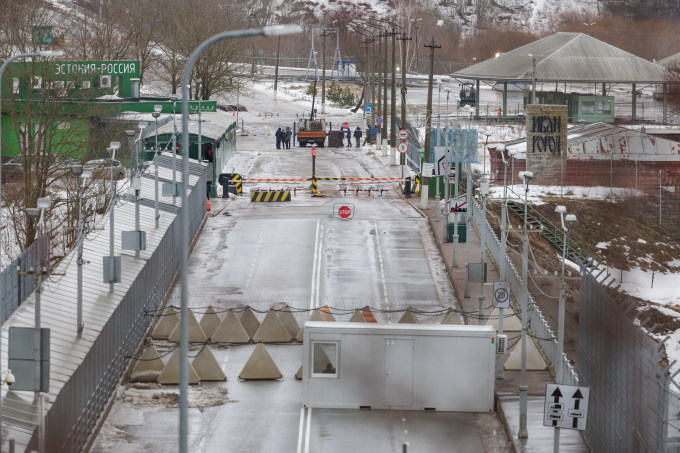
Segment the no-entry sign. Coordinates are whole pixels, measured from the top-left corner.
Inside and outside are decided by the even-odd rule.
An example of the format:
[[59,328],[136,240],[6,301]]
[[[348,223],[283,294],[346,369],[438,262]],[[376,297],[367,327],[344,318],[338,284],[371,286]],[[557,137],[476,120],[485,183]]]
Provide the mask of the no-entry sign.
[[408,136],[408,134],[407,130],[403,129],[400,129],[397,134],[398,139],[401,140],[407,140]]

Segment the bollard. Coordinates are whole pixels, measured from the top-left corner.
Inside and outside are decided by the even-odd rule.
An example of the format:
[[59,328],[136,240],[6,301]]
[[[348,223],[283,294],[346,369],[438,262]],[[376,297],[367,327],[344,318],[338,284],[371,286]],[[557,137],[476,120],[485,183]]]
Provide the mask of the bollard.
[[372,188],[369,187],[368,191],[368,195],[370,198]]
[[410,198],[411,194],[411,177],[406,177],[405,180],[404,186],[404,190],[403,192],[406,197]]
[[358,187],[356,190],[356,196],[360,195],[359,194],[360,189]]

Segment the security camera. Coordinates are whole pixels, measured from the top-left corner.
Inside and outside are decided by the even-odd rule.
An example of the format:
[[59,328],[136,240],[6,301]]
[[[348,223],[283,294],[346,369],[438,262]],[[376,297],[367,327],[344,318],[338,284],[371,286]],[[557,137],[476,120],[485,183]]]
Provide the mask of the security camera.
[[16,381],[16,379],[14,375],[12,373],[10,369],[4,379],[7,384],[7,385],[11,387]]

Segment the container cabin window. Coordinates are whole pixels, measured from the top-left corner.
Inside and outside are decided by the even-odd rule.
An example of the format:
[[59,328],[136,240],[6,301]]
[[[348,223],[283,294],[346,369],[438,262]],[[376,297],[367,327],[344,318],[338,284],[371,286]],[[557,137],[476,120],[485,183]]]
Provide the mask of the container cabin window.
[[598,108],[598,112],[599,114],[603,114],[610,115],[611,113],[611,103],[608,101],[604,102],[599,102]]
[[318,341],[313,343],[312,354],[312,377],[338,377],[338,358],[339,342]]
[[582,113],[585,114],[594,114],[595,112],[595,102],[593,101],[584,101],[582,104]]

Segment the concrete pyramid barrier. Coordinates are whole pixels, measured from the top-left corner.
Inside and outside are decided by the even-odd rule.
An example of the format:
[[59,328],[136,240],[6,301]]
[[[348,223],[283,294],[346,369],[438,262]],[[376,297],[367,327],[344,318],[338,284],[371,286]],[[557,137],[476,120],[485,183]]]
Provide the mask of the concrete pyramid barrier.
[[355,309],[352,315],[349,320],[349,322],[353,322],[366,323],[366,321],[361,310],[357,309]]
[[[543,358],[534,342],[531,338],[527,337],[526,370],[545,370],[547,367],[546,363]],[[522,349],[520,340],[517,344],[504,364],[504,369],[509,370],[521,370],[521,353]]]
[[192,360],[192,365],[200,380],[203,381],[224,381],[227,379],[223,371],[214,356],[209,347],[206,344],[201,350],[197,356]]
[[154,345],[153,344],[146,348],[141,356],[137,362],[133,370],[133,374],[141,372],[150,371],[162,371],[164,367],[163,362]]
[[221,319],[212,306],[209,306],[206,311],[203,315],[199,324],[207,338],[211,339],[214,334],[221,323]]
[[404,312],[404,313],[400,319],[399,319],[398,323],[413,324],[418,324],[420,323],[418,319],[416,314],[414,313],[409,309]]
[[167,339],[175,328],[179,323],[179,317],[176,310],[170,305],[163,313],[157,323],[152,333],[152,338],[157,339]]
[[441,322],[441,324],[447,325],[462,325],[463,321],[461,320],[461,316],[456,311],[450,310],[444,317]]
[[[510,309],[504,310],[503,329],[504,332],[511,332],[521,331],[521,321]],[[499,328],[499,309],[495,308],[490,318],[488,324],[493,326],[497,332]],[[512,316],[506,316],[511,312]]]
[[285,307],[279,314],[279,319],[284,327],[290,335],[290,340],[296,339],[296,336],[300,330],[300,327],[290,307]]
[[324,306],[320,311],[324,321],[335,321],[335,319],[330,310],[328,307]]
[[[158,378],[158,383],[166,385],[179,384],[179,358],[180,352],[179,348],[176,348]],[[188,384],[198,384],[200,381],[198,376],[191,363],[187,362],[188,370]]]
[[297,372],[296,371],[295,378],[298,380],[302,380],[303,376],[303,366],[302,364]]
[[[207,338],[200,325],[196,319],[192,311],[187,309],[188,317],[188,342],[205,342]],[[180,325],[179,322],[168,338],[169,341],[178,342],[180,341]]]
[[265,347],[262,343],[258,343],[251,355],[238,376],[242,380],[274,380],[282,378],[282,374],[276,365]]
[[229,310],[227,315],[221,323],[212,337],[212,341],[222,343],[246,343],[250,342],[251,338],[246,331],[233,311],[234,310]]
[[154,345],[151,345],[146,348],[141,356],[137,361],[129,379],[130,382],[156,382],[160,374],[164,368],[163,362]]
[[303,342],[304,338],[304,328],[301,328],[297,335],[296,340],[297,341],[301,343]]
[[246,307],[241,314],[239,319],[241,324],[251,339],[253,338],[260,326],[260,323],[254,314],[250,307]]
[[310,313],[309,321],[326,321],[323,316],[319,310],[315,310]]
[[282,323],[274,310],[270,308],[257,331],[253,337],[253,341],[257,343],[270,343],[291,342],[291,336]]

